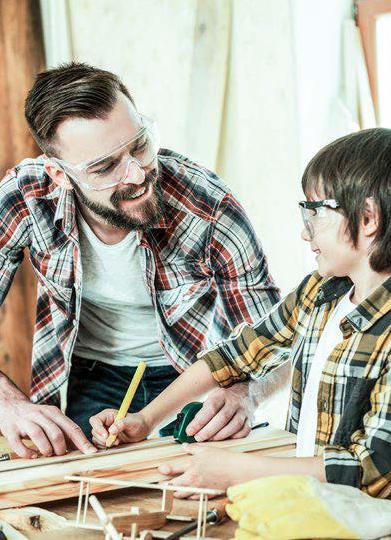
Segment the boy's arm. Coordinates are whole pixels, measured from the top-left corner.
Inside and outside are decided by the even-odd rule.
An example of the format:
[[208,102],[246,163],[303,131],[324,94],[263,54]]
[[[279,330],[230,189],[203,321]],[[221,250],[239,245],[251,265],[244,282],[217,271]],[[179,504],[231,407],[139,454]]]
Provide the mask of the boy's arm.
[[197,399],[205,393],[217,386],[209,369],[204,361],[199,360],[188,368],[156,398],[137,414],[128,414],[121,422],[113,423],[117,412],[108,408],[89,419],[92,429],[93,442],[99,447],[104,447],[108,434],[120,435],[118,442],[135,442],[146,438],[158,425],[162,424],[164,420],[180,411],[186,404]]
[[[129,415],[118,425],[113,425],[115,414],[108,408],[90,419],[93,429],[94,443],[103,447],[110,427],[110,434],[122,432],[127,435],[121,440],[125,442],[136,441],[145,438],[155,426],[163,422],[166,418],[175,414],[187,403],[195,399],[218,385],[225,387],[231,384],[247,380],[251,376],[260,378],[285,363],[294,332],[298,315],[298,299],[309,278],[306,278],[298,288],[289,295],[256,325],[252,327],[247,324],[242,325],[236,334],[219,344],[214,348],[199,355],[200,360],[188,368],[152,402],[137,415]],[[225,415],[222,409],[218,414]]]

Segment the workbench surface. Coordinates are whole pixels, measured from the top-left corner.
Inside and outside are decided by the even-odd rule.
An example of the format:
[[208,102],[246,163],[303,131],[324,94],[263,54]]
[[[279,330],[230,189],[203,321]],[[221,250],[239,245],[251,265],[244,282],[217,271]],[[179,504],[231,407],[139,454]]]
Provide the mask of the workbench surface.
[[[138,506],[152,511],[160,509],[161,501],[161,492],[148,490],[139,490],[130,489],[126,490],[119,490],[98,494],[97,496],[102,505],[107,512],[118,512],[129,511],[131,505]],[[103,533],[99,531],[87,530],[71,528],[66,527],[62,530],[54,530],[43,533],[23,533],[29,538],[36,540],[45,540],[50,539],[61,540],[78,538],[92,540],[103,539]],[[39,506],[71,520],[75,519],[77,504],[77,499],[69,499],[61,501],[54,501],[50,503],[42,504]],[[237,523],[227,520],[219,525],[210,525],[207,529],[207,536],[215,538],[228,539],[233,538]],[[175,499],[173,510],[173,514],[190,515],[197,519],[198,501]],[[170,523],[163,530],[174,531],[180,529],[187,523],[175,521]],[[89,506],[89,517],[96,522],[96,515]],[[213,499],[209,503],[209,508],[213,508]],[[196,531],[188,534],[195,535]]]

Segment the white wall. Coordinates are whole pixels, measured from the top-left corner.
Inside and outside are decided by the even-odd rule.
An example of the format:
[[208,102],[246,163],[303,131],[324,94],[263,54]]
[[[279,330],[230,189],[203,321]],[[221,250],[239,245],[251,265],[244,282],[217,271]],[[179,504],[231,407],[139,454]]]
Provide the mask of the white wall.
[[[353,0],[291,0],[293,17],[295,62],[298,127],[297,133],[299,153],[299,167],[301,175],[308,162],[319,149],[331,141],[353,130],[352,120],[347,105],[344,101],[343,72],[343,22],[353,17]],[[303,242],[301,246],[301,260],[306,272],[310,271],[315,265],[311,252]]]
[[[61,60],[75,58],[112,70],[120,75],[133,93],[140,110],[157,118],[162,129],[162,144],[185,153],[219,172],[240,198],[249,214],[268,256],[272,273],[285,294],[313,267],[312,258],[300,238],[301,224],[296,202],[302,198],[299,177],[307,161],[324,144],[350,130],[348,111],[343,102],[342,22],[351,15],[352,0],[173,0],[41,0],[45,19],[51,22],[45,25],[45,36],[52,34],[52,46],[48,46],[51,63]],[[69,37],[69,47],[58,47],[59,31],[63,40]],[[65,11],[69,20],[68,28],[64,28]]]

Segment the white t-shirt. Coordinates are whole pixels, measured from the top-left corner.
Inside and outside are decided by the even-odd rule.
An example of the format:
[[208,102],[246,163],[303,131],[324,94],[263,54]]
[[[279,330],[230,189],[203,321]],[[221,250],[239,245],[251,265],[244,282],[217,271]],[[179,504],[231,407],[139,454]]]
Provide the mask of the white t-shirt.
[[342,340],[343,336],[339,326],[344,317],[356,308],[355,304],[351,302],[350,298],[353,290],[353,287],[340,301],[330,316],[321,335],[311,366],[302,401],[297,436],[296,457],[307,457],[314,456],[317,421],[317,402],[320,380],[323,369],[328,358],[333,350]]
[[83,276],[82,283],[82,299],[79,330],[74,350],[75,356],[105,362],[112,365],[125,366],[137,366],[141,359],[151,366],[170,365],[159,344],[159,336],[155,310],[149,293],[143,278],[138,250],[143,249],[138,246],[135,231],[130,232],[122,241],[113,245],[107,245],[98,239],[83,218],[79,214],[78,219]]

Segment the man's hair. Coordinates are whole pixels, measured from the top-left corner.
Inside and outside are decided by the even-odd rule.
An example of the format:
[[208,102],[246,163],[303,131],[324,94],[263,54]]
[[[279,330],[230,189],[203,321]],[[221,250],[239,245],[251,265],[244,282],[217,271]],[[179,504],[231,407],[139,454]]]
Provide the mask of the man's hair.
[[364,214],[366,198],[373,198],[379,212],[379,225],[371,249],[369,261],[372,269],[377,272],[391,271],[391,129],[376,128],[361,131],[345,136],[331,143],[319,151],[309,163],[303,175],[302,182],[303,191],[307,196],[311,193],[324,194],[326,198],[335,199],[339,204],[347,220],[347,226],[353,245],[357,247],[359,230]]
[[34,84],[27,96],[25,104],[25,116],[32,134],[39,147],[48,155],[55,155],[55,138],[57,128],[62,121],[71,118],[105,118],[112,109],[118,97],[118,92],[122,92],[134,104],[134,100],[125,86],[115,74],[83,63],[71,62],[38,74]]

